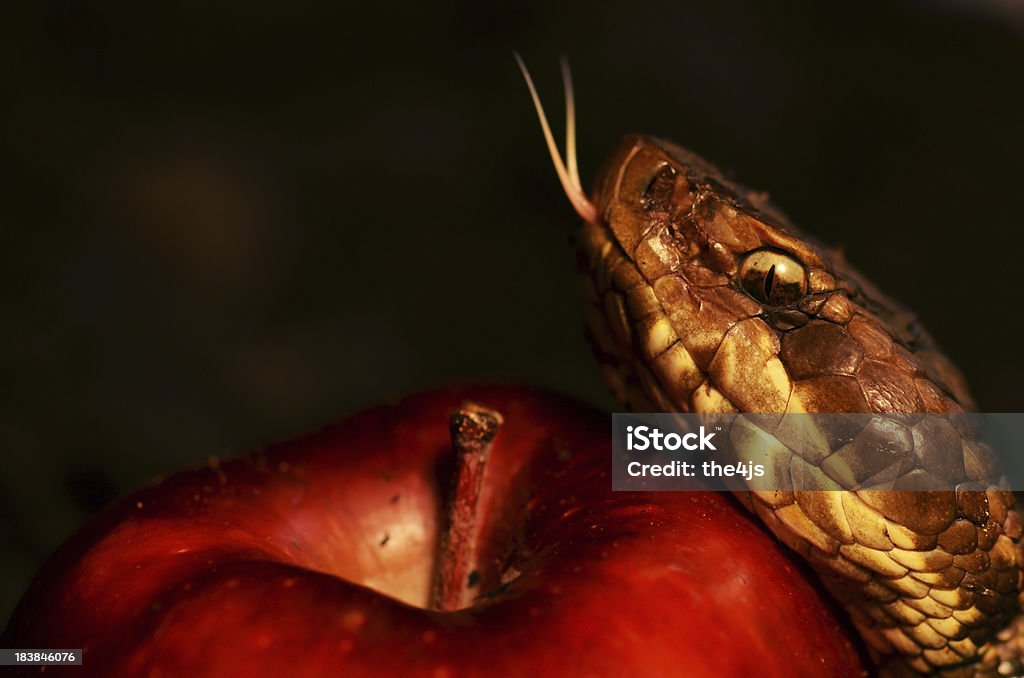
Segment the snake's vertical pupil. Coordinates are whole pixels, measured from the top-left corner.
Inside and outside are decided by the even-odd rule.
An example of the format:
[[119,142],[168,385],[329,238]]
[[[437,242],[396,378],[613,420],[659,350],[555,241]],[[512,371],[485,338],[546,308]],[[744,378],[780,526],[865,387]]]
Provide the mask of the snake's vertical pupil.
[[749,253],[744,257],[739,270],[739,281],[745,292],[760,302],[771,307],[780,307],[789,306],[801,300],[805,294],[807,286],[807,275],[804,266],[798,261],[789,255],[779,251],[768,249],[759,249]]

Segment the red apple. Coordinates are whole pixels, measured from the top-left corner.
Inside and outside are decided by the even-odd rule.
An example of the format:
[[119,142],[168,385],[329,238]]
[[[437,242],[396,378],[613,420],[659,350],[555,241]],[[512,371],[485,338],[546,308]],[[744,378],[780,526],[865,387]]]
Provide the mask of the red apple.
[[[610,490],[610,422],[608,416],[551,393],[508,387],[467,387],[432,391],[355,416],[329,429],[246,457],[182,473],[117,503],[66,543],[43,568],[11,619],[0,647],[84,649],[84,666],[62,669],[79,676],[552,675],[861,675],[863,665],[839,614],[810,582],[803,569],[726,495],[712,493],[615,493]],[[468,399],[499,411],[505,420],[491,445],[479,501],[448,509],[445,499],[456,473],[448,419]],[[460,547],[471,550],[477,562],[463,592],[436,593]],[[448,526],[447,514],[462,520],[463,544]],[[469,607],[444,613],[437,607],[458,607],[461,596]]]

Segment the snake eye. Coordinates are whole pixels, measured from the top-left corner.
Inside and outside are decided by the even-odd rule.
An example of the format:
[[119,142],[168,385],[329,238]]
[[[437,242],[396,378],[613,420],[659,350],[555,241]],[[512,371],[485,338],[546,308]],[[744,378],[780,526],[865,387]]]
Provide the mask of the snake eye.
[[773,307],[789,306],[803,298],[806,290],[806,271],[802,264],[790,256],[774,250],[763,249],[754,251],[746,255],[739,268],[739,276],[742,287],[751,296],[758,301]]

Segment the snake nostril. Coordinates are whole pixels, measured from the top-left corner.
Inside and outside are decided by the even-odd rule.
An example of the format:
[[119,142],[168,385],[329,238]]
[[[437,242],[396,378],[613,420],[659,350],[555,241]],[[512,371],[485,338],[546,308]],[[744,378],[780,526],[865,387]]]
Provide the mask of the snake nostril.
[[672,166],[666,163],[661,166],[652,178],[645,189],[641,198],[641,204],[646,211],[667,211],[671,202],[674,190],[676,171]]

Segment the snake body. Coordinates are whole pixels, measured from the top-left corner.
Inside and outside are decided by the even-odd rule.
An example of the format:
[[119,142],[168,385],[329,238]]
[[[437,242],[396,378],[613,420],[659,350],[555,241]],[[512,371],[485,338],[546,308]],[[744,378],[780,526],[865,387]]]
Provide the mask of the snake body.
[[[733,183],[711,164],[674,144],[636,135],[624,139],[600,173],[591,197],[595,218],[585,221],[577,237],[590,336],[610,388],[622,406],[638,411],[787,413],[792,412],[956,413],[975,407],[963,378],[910,313],[883,295],[836,254],[797,230],[764,196]],[[965,676],[1019,673],[1016,618],[1022,582],[1021,522],[1010,491],[984,483],[977,443],[966,430],[915,430],[912,425],[901,431],[920,456],[933,453],[962,464],[963,478],[955,491],[913,492],[836,491],[821,469],[828,462],[794,453],[782,458],[791,473],[821,478],[823,491],[739,492],[738,497],[775,535],[809,561],[831,592],[842,602],[879,665],[887,671]]]

